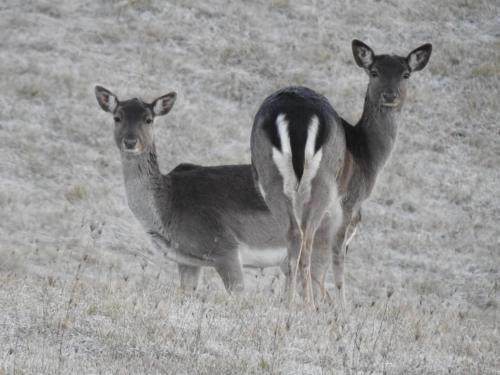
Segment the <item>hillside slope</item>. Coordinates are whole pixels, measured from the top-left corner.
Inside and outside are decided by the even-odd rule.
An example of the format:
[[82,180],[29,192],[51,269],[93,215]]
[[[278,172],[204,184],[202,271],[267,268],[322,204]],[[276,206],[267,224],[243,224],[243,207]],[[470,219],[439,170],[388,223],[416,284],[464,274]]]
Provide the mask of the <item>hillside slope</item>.
[[[432,1],[352,0],[302,2],[290,0],[258,1],[190,1],[132,0],[95,2],[53,1],[0,2],[0,212],[0,373],[278,373],[291,374],[348,373],[416,373],[493,374],[499,371],[500,151],[498,100],[500,92],[500,10],[495,1]],[[306,85],[327,96],[341,116],[354,123],[360,116],[368,77],[353,62],[350,44],[353,37],[365,41],[377,51],[404,54],[428,41],[435,47],[428,68],[411,78],[396,148],[364,210],[362,225],[351,245],[346,266],[348,297],[354,309],[344,323],[328,305],[316,313],[295,309],[288,311],[279,300],[283,279],[278,269],[246,272],[247,294],[237,298],[228,297],[214,271],[204,271],[203,285],[197,297],[180,294],[176,267],[152,254],[146,236],[126,205],[119,155],[112,138],[113,121],[99,109],[92,90],[97,82],[114,91],[121,99],[137,95],[149,100],[175,89],[179,96],[172,113],[156,122],[159,162],[164,173],[182,161],[211,165],[249,162],[249,137],[253,116],[262,100],[274,90],[287,85]]]

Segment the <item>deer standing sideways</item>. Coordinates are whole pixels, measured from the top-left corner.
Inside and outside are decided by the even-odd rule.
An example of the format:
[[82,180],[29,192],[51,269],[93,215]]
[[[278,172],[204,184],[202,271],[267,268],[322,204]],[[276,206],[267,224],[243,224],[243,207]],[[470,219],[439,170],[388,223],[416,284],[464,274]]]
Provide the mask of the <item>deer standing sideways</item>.
[[114,115],[114,137],[121,156],[126,194],[129,207],[149,235],[155,248],[167,258],[177,263],[182,289],[195,290],[198,286],[202,266],[215,267],[227,290],[231,292],[242,290],[244,285],[242,266],[255,267],[279,266],[286,256],[284,227],[272,215],[254,185],[250,165],[233,165],[206,167],[190,164],[181,164],[165,175],[161,173],[158,165],[153,126],[156,118],[168,113],[175,103],[176,94],[172,92],[148,103],[137,98],[121,101],[110,91],[100,86],[95,86],[95,93],[98,103],[103,110]]

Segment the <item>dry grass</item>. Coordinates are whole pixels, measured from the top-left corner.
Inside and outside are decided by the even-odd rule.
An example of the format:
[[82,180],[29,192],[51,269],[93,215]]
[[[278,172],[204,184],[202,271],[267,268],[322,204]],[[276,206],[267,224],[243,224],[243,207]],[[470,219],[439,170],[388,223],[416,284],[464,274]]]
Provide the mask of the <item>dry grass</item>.
[[[175,373],[392,374],[410,373],[498,374],[500,339],[498,330],[500,242],[500,145],[498,106],[500,57],[498,27],[499,9],[495,1],[331,1],[301,2],[292,0],[240,2],[212,1],[208,2],[144,0],[89,2],[71,1],[22,2],[0,5],[0,93],[0,212],[0,373]],[[248,162],[251,118],[265,96],[286,84],[305,84],[327,95],[341,115],[354,122],[361,113],[366,77],[353,63],[349,42],[356,36],[380,51],[405,53],[427,41],[435,46],[429,68],[413,76],[396,149],[364,211],[362,227],[349,249],[347,273],[352,312],[343,322],[328,305],[315,314],[299,309],[286,310],[278,298],[283,281],[278,270],[246,271],[248,293],[238,298],[227,297],[215,272],[206,270],[198,296],[186,296],[179,292],[175,265],[160,263],[151,252],[145,235],[126,206],[119,158],[112,139],[112,122],[97,108],[92,85],[100,82],[123,98],[138,94],[149,99],[175,89],[180,96],[169,117],[158,122],[157,135],[161,166],[165,172],[180,162],[219,164]]]

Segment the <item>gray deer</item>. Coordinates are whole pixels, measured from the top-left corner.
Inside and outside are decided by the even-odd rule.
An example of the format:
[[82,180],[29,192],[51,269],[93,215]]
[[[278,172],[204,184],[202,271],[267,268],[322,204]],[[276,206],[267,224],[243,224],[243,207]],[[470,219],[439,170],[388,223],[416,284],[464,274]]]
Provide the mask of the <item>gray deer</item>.
[[158,98],[150,104],[136,98],[122,101],[104,87],[95,86],[95,94],[98,102],[103,110],[112,114],[114,119],[114,138],[120,152],[122,161],[126,194],[129,207],[149,235],[154,246],[169,259],[177,263],[182,289],[195,290],[198,285],[202,266],[215,267],[228,292],[241,291],[244,287],[242,266],[255,267],[279,266],[286,256],[285,238],[285,226],[273,217],[254,184],[250,165],[233,165],[206,167],[190,164],[180,164],[164,176],[158,166],[153,127],[156,118],[168,113],[174,105],[176,94],[172,92]]
[[355,61],[370,77],[362,116],[355,127],[339,117],[326,98],[305,87],[289,87],[272,94],[262,104],[255,118],[251,136],[251,150],[255,181],[273,215],[286,225],[288,301],[292,301],[295,294],[297,273],[301,276],[303,296],[306,304],[311,304],[322,292],[324,279],[332,252],[336,300],[342,310],[345,306],[344,261],[346,244],[352,235],[361,216],[361,204],[371,193],[378,174],[387,160],[394,145],[397,129],[396,116],[401,110],[406,94],[408,79],[412,73],[425,67],[431,55],[432,45],[426,44],[414,50],[406,57],[391,55],[375,55],[370,47],[358,40],[353,40],[352,47]]

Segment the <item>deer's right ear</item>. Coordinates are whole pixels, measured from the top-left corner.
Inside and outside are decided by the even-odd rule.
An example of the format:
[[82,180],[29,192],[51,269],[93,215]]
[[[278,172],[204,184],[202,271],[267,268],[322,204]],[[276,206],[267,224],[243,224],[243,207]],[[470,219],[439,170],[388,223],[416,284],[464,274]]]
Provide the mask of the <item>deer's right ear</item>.
[[374,60],[375,55],[372,49],[367,45],[360,41],[356,39],[352,41],[352,49],[355,61],[356,61],[357,65],[367,70],[372,64]]
[[407,60],[408,65],[412,71],[418,71],[423,69],[427,64],[430,58],[432,50],[432,45],[429,43],[421,46],[414,50],[408,55]]
[[167,94],[160,97],[153,101],[151,105],[155,116],[161,116],[166,114],[170,111],[174,104],[175,103],[177,94],[175,92],[171,92]]
[[114,112],[118,104],[118,100],[116,96],[108,90],[103,87],[99,86],[95,86],[95,93],[97,101],[100,106],[104,111],[112,113]]

